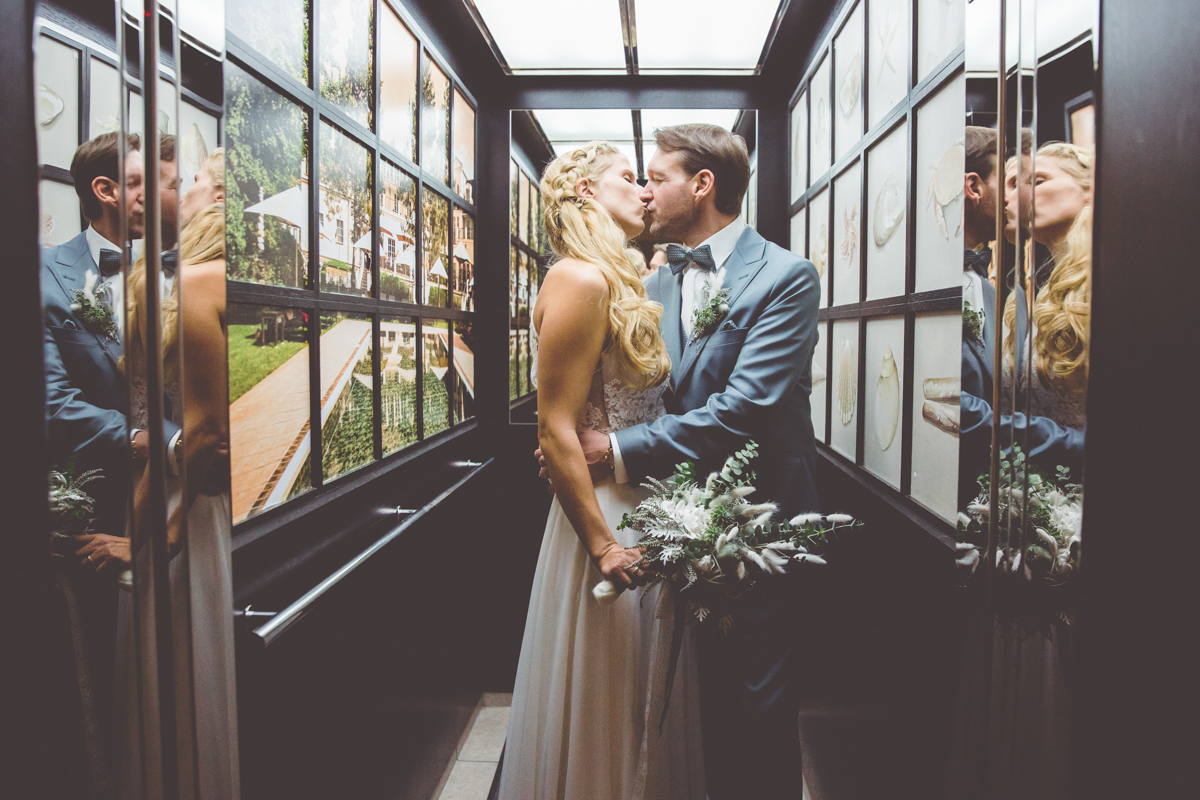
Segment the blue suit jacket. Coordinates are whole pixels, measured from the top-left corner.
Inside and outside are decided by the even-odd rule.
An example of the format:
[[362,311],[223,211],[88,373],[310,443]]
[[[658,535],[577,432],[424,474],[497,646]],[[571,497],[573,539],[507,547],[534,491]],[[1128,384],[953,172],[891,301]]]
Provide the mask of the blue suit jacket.
[[676,463],[694,460],[703,473],[719,467],[724,459],[753,438],[760,446],[760,456],[752,466],[760,476],[756,482],[759,497],[778,503],[784,516],[820,509],[815,482],[816,456],[810,406],[811,364],[815,345],[820,283],[814,264],[769,242],[747,226],[727,262],[724,287],[730,289],[730,311],[714,333],[685,343],[680,320],[682,273],[676,277],[666,268],[660,269],[645,283],[649,297],[665,306],[660,326],[672,362],[671,389],[664,395],[668,416],[615,433],[630,482],[670,476]]
[[[991,431],[993,419],[991,403],[994,387],[995,289],[985,278],[982,284],[985,306],[985,322],[981,342],[964,337],[962,348],[962,393],[960,399],[960,440],[959,507],[963,508],[979,494],[978,477],[990,469]],[[1009,453],[1014,439],[1022,446],[1030,460],[1052,474],[1055,467],[1061,465],[1069,468],[1076,479],[1082,475],[1084,431],[1063,427],[1050,418],[1015,413],[1001,416],[1000,444],[1005,454]],[[1017,341],[1025,336],[1027,320],[1023,293],[1018,286],[1017,319]]]

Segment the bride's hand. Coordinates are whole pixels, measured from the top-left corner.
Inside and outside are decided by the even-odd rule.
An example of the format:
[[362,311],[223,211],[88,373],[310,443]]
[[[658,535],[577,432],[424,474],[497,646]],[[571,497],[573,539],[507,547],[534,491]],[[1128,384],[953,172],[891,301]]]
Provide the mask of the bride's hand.
[[640,570],[629,570],[630,566],[643,556],[639,548],[625,548],[613,541],[595,561],[600,572],[618,588],[629,588],[635,586]]

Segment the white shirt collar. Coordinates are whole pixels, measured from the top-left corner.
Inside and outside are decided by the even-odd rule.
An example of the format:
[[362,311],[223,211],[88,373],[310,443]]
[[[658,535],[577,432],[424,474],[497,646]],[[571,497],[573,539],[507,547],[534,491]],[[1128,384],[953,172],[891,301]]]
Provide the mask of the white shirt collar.
[[106,239],[103,235],[99,234],[90,224],[85,233],[86,238],[93,264],[98,267],[100,260],[100,251],[103,249],[108,249],[120,252],[120,248]]
[[710,247],[714,262],[718,268],[722,267],[736,248],[746,224],[739,219],[735,220],[702,242],[700,246],[706,245]]

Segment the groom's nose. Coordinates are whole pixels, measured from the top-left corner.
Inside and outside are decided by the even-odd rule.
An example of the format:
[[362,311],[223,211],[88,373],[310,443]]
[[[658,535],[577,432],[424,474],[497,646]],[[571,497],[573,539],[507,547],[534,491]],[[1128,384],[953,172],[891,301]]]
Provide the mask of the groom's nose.
[[643,204],[648,206],[653,198],[653,194],[648,185],[643,187],[642,187],[639,193],[639,197],[643,203]]

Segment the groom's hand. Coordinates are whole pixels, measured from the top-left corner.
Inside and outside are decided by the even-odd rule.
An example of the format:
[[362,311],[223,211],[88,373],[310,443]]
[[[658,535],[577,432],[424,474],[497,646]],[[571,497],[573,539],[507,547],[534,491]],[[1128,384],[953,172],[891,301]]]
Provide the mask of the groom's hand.
[[589,429],[579,430],[578,435],[591,476],[594,485],[613,475],[612,469],[606,459],[606,455],[611,444],[609,435]]
[[[607,463],[605,457],[610,444],[609,435],[588,429],[583,429],[578,432],[580,443],[584,452],[585,460],[588,465],[593,484],[598,484],[608,477],[612,475],[612,470]],[[553,495],[554,489],[542,451],[539,447],[534,454],[539,466],[539,476],[549,482],[549,491]]]

